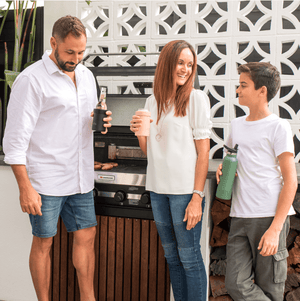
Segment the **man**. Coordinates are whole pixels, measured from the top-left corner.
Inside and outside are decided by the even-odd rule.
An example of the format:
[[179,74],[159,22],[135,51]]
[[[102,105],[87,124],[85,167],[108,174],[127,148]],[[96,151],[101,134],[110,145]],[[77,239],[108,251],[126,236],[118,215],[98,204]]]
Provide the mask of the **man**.
[[[277,69],[269,63],[257,62],[239,66],[238,71],[240,75],[240,85],[236,91],[239,98],[239,104],[249,107],[249,115],[234,119],[231,124],[231,132],[226,144],[232,148],[235,144],[239,145],[237,156],[238,161],[237,174],[233,189],[231,210],[229,215],[232,217],[227,247],[226,287],[233,300],[282,301],[287,273],[287,265],[286,260],[288,253],[286,246],[286,240],[289,230],[289,215],[296,213],[292,206],[297,187],[297,178],[294,157],[294,148],[292,131],[288,122],[271,113],[268,104],[276,94],[280,86],[280,75]],[[220,164],[217,173],[217,182],[222,173]]]
[[[8,107],[8,115],[3,144],[6,163],[10,164],[17,180],[20,192],[20,202],[22,211],[29,214],[32,227],[33,239],[29,262],[33,282],[39,301],[49,301],[50,273],[50,249],[56,232],[59,215],[61,216],[68,231],[74,233],[73,256],[73,262],[77,271],[81,301],[95,301],[93,284],[94,268],[94,242],[96,221],[92,191],[94,186],[93,171],[93,135],[91,126],[92,122],[91,113],[97,102],[96,82],[93,75],[87,68],[80,64],[86,48],[86,31],[80,20],[71,16],[61,18],[54,23],[51,40],[52,54],[45,53],[41,60],[27,68],[18,76],[13,85]],[[111,112],[107,112],[108,117],[104,119],[106,127],[110,127]]]

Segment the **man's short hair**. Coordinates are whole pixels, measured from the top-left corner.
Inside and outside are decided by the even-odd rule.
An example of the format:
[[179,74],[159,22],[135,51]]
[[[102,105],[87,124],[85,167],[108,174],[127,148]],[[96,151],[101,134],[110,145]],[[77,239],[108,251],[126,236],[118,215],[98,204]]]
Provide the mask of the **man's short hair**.
[[237,69],[239,74],[244,73],[248,73],[250,77],[254,84],[256,90],[264,86],[267,88],[267,97],[268,103],[275,96],[279,89],[281,84],[280,74],[276,67],[269,63],[263,62],[249,62],[249,63],[241,65]]
[[68,15],[63,17],[62,17],[55,22],[53,26],[52,32],[52,36],[59,40],[64,41],[64,40],[69,33],[78,38],[82,35],[86,36],[86,31],[84,26],[80,20],[76,17]]

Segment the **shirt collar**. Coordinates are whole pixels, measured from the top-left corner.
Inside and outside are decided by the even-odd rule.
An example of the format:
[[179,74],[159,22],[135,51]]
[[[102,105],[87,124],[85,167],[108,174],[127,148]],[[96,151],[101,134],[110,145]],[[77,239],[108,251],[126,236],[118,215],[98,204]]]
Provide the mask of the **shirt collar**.
[[[63,74],[63,73],[55,63],[54,61],[50,59],[49,55],[51,54],[51,51],[48,50],[43,54],[42,59],[43,62],[47,71],[50,75],[54,74],[56,72]],[[77,77],[82,75],[81,74],[84,72],[85,68],[81,68],[84,67],[80,64],[78,64],[75,70],[75,73]]]

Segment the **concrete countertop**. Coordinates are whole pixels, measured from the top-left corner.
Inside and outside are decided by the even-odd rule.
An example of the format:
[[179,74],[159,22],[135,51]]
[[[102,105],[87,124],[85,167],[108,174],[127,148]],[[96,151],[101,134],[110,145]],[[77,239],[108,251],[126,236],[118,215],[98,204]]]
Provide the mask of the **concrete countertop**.
[[[215,179],[215,174],[218,167],[221,162],[222,164],[222,159],[210,159],[209,162],[209,167],[207,177],[209,179]],[[300,163],[296,163],[296,167],[298,180],[300,183]],[[3,161],[4,157],[3,155],[0,155],[0,166],[2,165],[6,166],[4,165],[9,166]]]
[[[215,174],[218,167],[220,163],[222,163],[223,160],[221,159],[213,159],[209,160],[209,166],[207,178],[210,179],[215,179]],[[299,184],[300,184],[300,163],[296,163],[296,166],[297,176]]]
[[209,165],[207,177],[209,179],[216,179],[216,171],[219,165],[220,164],[221,164],[223,160],[221,159],[210,159],[209,161]]
[[4,155],[0,155],[0,165],[6,165],[8,164],[4,163],[3,159],[4,161]]

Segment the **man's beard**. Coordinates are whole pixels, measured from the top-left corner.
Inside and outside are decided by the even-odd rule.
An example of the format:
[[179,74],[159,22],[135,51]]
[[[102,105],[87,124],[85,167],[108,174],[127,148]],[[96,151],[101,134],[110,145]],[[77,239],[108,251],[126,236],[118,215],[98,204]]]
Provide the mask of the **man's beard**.
[[[75,63],[66,61],[66,62],[60,59],[57,49],[55,49],[54,55],[59,67],[64,71],[69,72],[73,72],[77,66],[80,62],[79,61],[76,65]],[[68,64],[69,66],[66,65]]]

